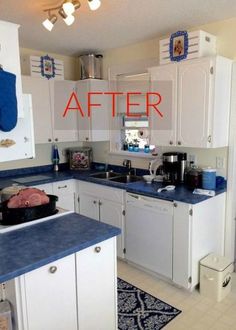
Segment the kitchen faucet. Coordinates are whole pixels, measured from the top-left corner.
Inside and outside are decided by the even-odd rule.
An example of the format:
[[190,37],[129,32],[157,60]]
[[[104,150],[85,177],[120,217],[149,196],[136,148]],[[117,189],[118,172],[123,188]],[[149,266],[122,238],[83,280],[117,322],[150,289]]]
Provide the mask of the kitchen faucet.
[[131,167],[131,160],[125,159],[124,158],[123,165],[124,166],[127,168],[128,172],[129,175],[133,174],[131,173],[132,171],[135,176],[136,174],[136,169]]

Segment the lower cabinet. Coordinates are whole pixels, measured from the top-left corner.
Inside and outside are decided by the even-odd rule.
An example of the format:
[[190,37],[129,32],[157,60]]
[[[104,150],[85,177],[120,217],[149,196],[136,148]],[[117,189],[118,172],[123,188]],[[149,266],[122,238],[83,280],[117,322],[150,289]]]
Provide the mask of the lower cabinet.
[[115,314],[117,301],[116,262],[116,254],[114,240],[107,240],[83,250],[76,254],[77,281],[78,299],[78,316],[79,330],[90,330],[94,329],[99,330],[108,330],[117,329],[117,318]]
[[82,181],[78,181],[78,197],[79,205],[78,209],[80,214],[94,219],[117,227],[121,229],[122,233],[117,238],[117,256],[124,259],[124,225],[125,211],[124,201],[125,191],[123,190],[100,185],[86,182]]
[[117,330],[117,302],[116,283],[117,279],[116,262],[116,238],[114,237],[80,251],[34,270],[5,283],[5,295],[12,305],[13,313],[13,330],[40,330],[44,329],[51,330],[89,330],[93,329],[100,330]]

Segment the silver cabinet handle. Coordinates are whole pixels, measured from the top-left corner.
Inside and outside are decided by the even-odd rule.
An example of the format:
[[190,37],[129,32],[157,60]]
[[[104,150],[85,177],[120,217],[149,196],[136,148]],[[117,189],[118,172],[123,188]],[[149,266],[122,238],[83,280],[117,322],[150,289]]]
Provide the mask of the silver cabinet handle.
[[96,253],[100,253],[101,249],[100,245],[99,247],[98,245],[96,248],[95,246],[95,251]]
[[65,186],[58,186],[58,189],[62,189],[67,188],[67,185],[63,185]]
[[56,266],[52,266],[49,268],[49,272],[52,274],[53,274],[57,271],[57,267]]

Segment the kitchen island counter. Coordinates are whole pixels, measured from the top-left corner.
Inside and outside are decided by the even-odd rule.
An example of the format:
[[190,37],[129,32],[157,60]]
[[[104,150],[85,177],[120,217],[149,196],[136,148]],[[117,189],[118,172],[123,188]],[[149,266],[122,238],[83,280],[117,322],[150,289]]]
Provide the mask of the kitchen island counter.
[[21,229],[17,229],[0,235],[0,283],[7,281],[35,269],[54,261],[84,249],[88,247],[118,235],[122,232],[120,229],[74,213],[69,214],[54,218],[37,224],[33,224]]

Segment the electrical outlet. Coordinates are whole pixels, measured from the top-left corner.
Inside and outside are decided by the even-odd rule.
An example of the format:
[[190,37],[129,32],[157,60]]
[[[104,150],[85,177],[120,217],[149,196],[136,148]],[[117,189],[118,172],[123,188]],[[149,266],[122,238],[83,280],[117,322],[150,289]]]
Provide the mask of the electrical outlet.
[[196,155],[188,155],[188,158],[189,162],[193,162],[195,165],[197,160],[196,158]]
[[224,167],[224,158],[222,157],[216,157],[216,168],[219,169],[225,168]]

